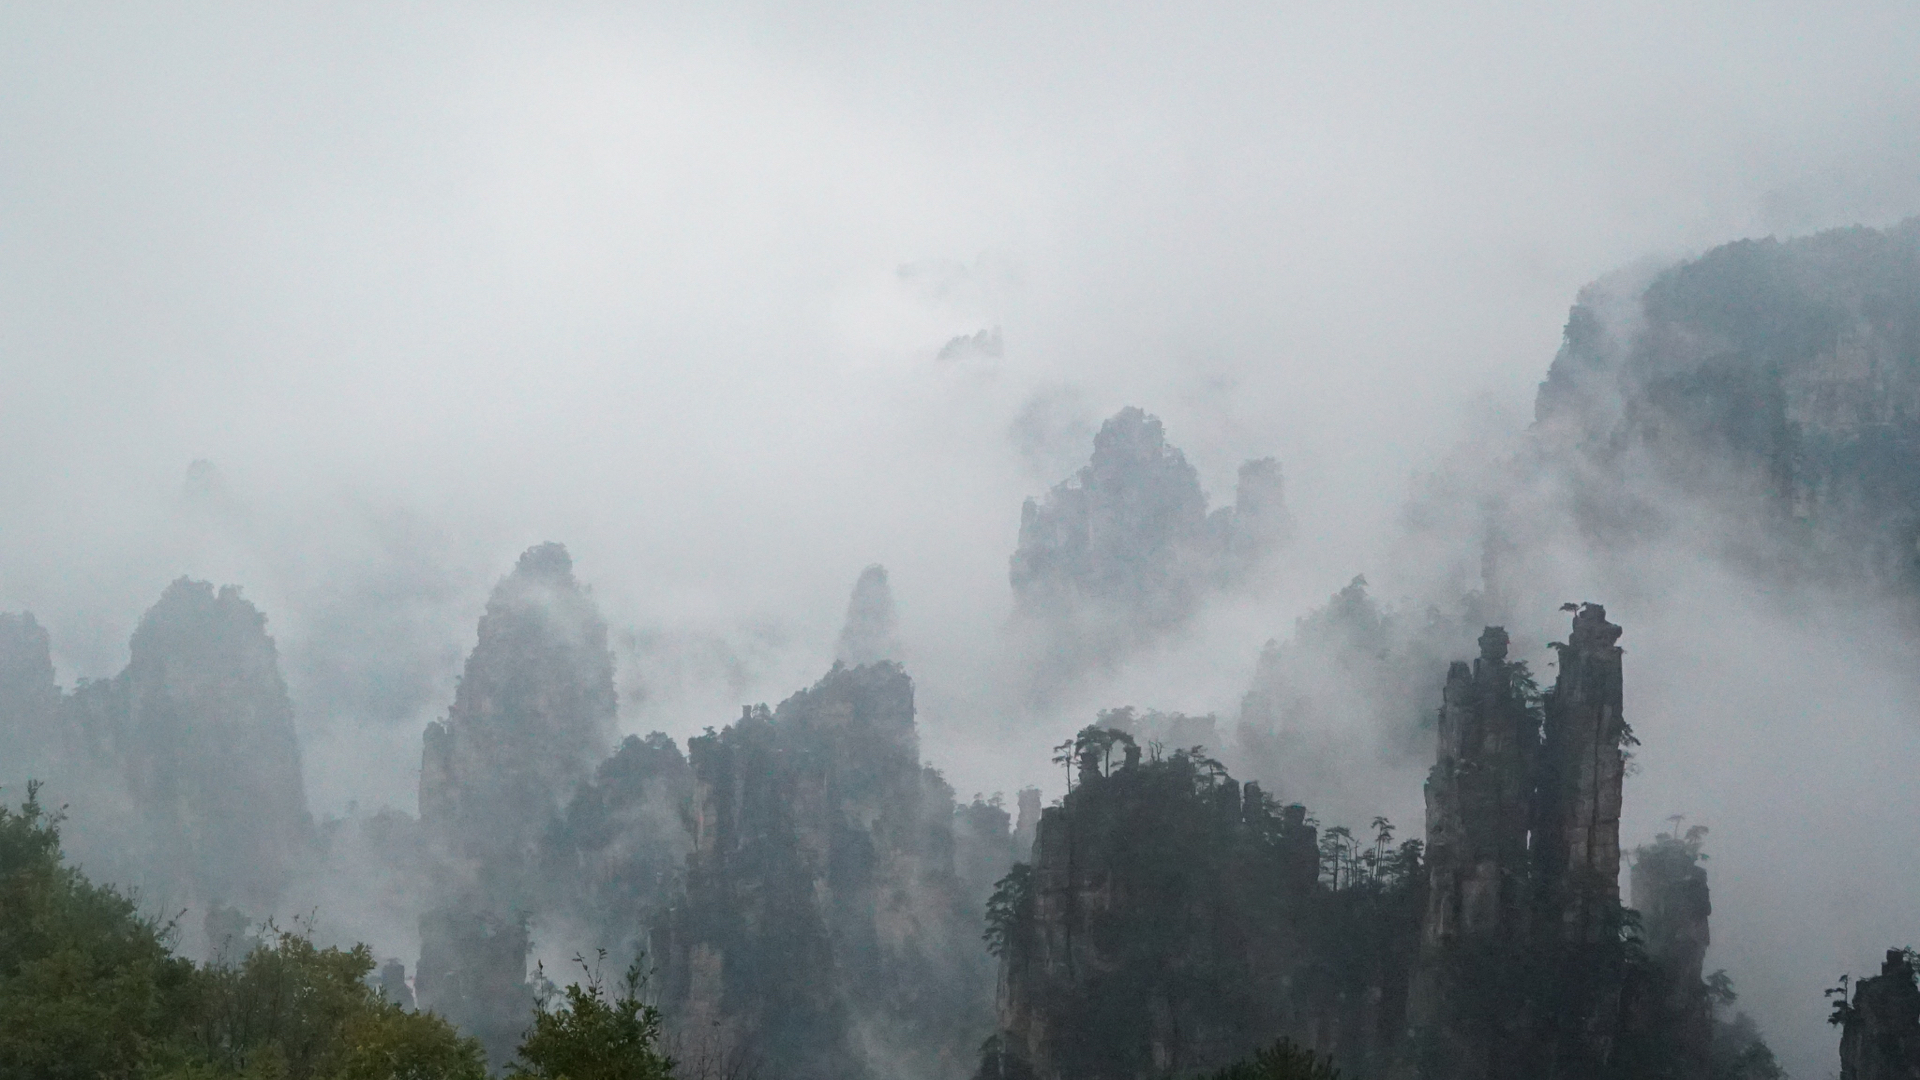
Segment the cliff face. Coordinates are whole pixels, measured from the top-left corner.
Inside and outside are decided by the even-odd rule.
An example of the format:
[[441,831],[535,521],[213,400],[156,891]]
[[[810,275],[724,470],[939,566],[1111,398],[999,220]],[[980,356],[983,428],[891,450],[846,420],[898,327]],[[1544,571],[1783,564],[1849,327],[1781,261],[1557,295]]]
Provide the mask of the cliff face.
[[1075,477],[1056,486],[1041,503],[1030,499],[1023,507],[1019,543],[1011,562],[1011,582],[1023,610],[1092,602],[1127,611],[1156,624],[1177,621],[1191,608],[1197,584],[1191,571],[1206,546],[1207,501],[1196,472],[1179,450],[1168,445],[1159,420],[1131,407],[1105,422],[1096,436],[1091,460]]
[[[834,671],[773,709],[749,708],[737,723],[688,743],[694,783],[692,849],[686,859],[684,891],[654,946],[667,1011],[694,1054],[713,1060],[758,1060],[790,1077],[844,1078],[904,1073],[963,1076],[991,1022],[985,1011],[992,972],[978,938],[980,917],[957,870],[952,789],[920,762],[911,681],[897,664],[881,663]],[[961,865],[989,860],[1008,846],[1002,813],[997,837],[989,815],[977,815],[963,842],[985,848],[959,853]]]
[[443,838],[458,857],[489,862],[519,862],[529,858],[538,840],[606,753],[613,737],[616,697],[606,627],[586,592],[573,577],[570,557],[560,544],[545,544],[529,549],[492,593],[446,720],[429,726],[423,760],[421,801],[422,823]]
[[1540,723],[1522,694],[1523,670],[1507,662],[1508,638],[1504,630],[1490,626],[1481,638],[1481,657],[1471,666],[1456,662],[1449,671],[1437,726],[1438,759],[1427,785],[1427,833],[1431,886],[1422,937],[1423,949],[1431,953],[1464,941],[1500,941],[1525,932],[1530,920],[1530,875],[1515,870],[1526,867],[1534,806],[1533,776]]
[[1540,848],[1539,871],[1544,918],[1553,925],[1541,930],[1571,944],[1599,943],[1618,933],[1620,850],[1619,830],[1626,746],[1633,738],[1622,716],[1622,650],[1615,644],[1623,631],[1606,620],[1604,608],[1588,603],[1576,612],[1568,642],[1558,647],[1558,676],[1546,703],[1539,788],[1541,832],[1548,842]]
[[1608,622],[1603,607],[1586,603],[1576,612],[1568,642],[1558,648],[1558,676],[1546,700],[1537,801],[1537,842],[1534,873],[1539,919],[1533,940],[1550,962],[1547,977],[1559,986],[1557,1007],[1541,1012],[1542,1033],[1564,1075],[1600,1075],[1599,1066],[1611,1059],[1620,1026],[1619,1013],[1625,958],[1620,946],[1623,924],[1619,885],[1621,858],[1619,832],[1626,745],[1633,737],[1622,715],[1622,651],[1616,644],[1622,628]]
[[1402,1024],[1405,982],[1421,907],[1418,845],[1395,851],[1381,841],[1363,873],[1345,861],[1343,838],[1329,837],[1330,879],[1323,885],[1317,833],[1301,806],[1279,807],[1255,785],[1241,786],[1213,761],[1184,752],[1148,761],[1125,732],[1090,727],[1068,748],[1079,778],[1063,802],[1042,812],[1031,865],[1016,866],[989,905],[989,938],[1001,957],[998,1035],[988,1046],[980,1076],[1058,1078],[1126,1078],[1181,1075],[1218,1066],[1284,1034],[1336,1055],[1351,1075],[1374,1075],[1391,1054]]
[[1641,286],[1594,285],[1584,292],[1569,316],[1564,344],[1537,396],[1538,430],[1549,460],[1577,475],[1570,503],[1584,532],[1609,544],[1639,543],[1680,527],[1697,528],[1702,511],[1725,513],[1724,549],[1757,567],[1828,578],[1915,584],[1915,545],[1920,536],[1920,219],[1883,231],[1855,227],[1788,241],[1740,241],[1670,269]]
[[178,856],[209,894],[255,911],[267,910],[311,840],[293,714],[272,639],[265,634],[265,617],[229,585],[216,592],[209,584],[182,579],[170,586],[134,632],[125,680],[127,713],[119,749],[135,804],[148,819],[176,839]]
[[543,908],[542,866],[547,835],[563,826],[566,808],[605,754],[613,732],[616,699],[605,623],[574,576],[568,552],[556,543],[530,548],[493,591],[446,720],[429,724],[424,739],[420,794],[421,826],[434,853],[432,907],[421,923],[422,949],[416,982],[422,1007],[437,1010],[482,1039],[496,1062],[505,1060],[520,1036],[532,997],[526,983],[527,923]]
[[1859,980],[1851,1003],[1842,1002],[1838,1014],[1843,1023],[1841,1050],[1841,1080],[1913,1080],[1920,1077],[1920,991],[1910,953],[1900,950],[1888,950],[1880,975]]

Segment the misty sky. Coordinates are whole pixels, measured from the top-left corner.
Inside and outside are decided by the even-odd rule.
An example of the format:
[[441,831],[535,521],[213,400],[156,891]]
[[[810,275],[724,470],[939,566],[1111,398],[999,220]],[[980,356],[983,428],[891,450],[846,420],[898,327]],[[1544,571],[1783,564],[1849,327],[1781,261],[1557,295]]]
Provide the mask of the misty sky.
[[[30,607],[52,631],[61,681],[116,672],[137,616],[181,572],[241,584],[272,620],[300,709],[316,813],[359,799],[409,804],[421,724],[444,709],[488,587],[530,543],[565,541],[621,639],[624,723],[684,735],[809,683],[829,663],[850,585],[869,562],[889,568],[934,755],[965,795],[1049,777],[1044,755],[996,756],[971,736],[1007,726],[970,687],[1011,604],[1005,576],[1021,504],[1082,463],[1099,420],[1130,403],[1161,416],[1219,502],[1243,457],[1279,456],[1298,532],[1283,597],[1073,703],[1231,711],[1261,643],[1361,571],[1379,578],[1411,480],[1463,439],[1523,426],[1578,287],[1637,259],[1669,260],[1742,236],[1890,222],[1920,209],[1920,20],[1906,4],[1145,5],[1090,4],[5,5],[0,26],[0,611]],[[1001,355],[944,345],[998,327]],[[1418,786],[1384,797],[1417,821]],[[355,657],[386,665],[360,686]]]

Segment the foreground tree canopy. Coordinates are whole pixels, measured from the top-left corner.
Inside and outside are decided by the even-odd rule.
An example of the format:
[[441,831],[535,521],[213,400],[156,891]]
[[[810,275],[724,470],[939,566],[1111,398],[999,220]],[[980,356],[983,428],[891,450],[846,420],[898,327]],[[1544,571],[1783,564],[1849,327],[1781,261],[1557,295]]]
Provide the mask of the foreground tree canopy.
[[[0,806],[0,1018],[0,1077],[45,1080],[226,1080],[481,1080],[488,1075],[480,1044],[432,1013],[414,1012],[382,995],[370,979],[376,962],[366,946],[320,948],[303,932],[272,927],[239,958],[195,965],[170,949],[173,926],[143,914],[133,900],[112,888],[94,884],[62,858],[58,814],[43,808],[32,786],[18,809]],[[639,1003],[637,971],[610,996],[596,978],[536,1004],[513,1076],[536,1080],[650,1080],[672,1076],[670,1061],[657,1049],[659,1014]]]

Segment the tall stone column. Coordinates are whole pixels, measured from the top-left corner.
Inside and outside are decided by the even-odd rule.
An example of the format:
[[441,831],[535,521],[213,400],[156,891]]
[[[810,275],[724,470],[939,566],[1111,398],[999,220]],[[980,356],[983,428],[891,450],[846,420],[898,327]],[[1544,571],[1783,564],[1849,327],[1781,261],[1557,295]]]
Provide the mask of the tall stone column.
[[1559,673],[1546,707],[1541,844],[1549,919],[1556,924],[1553,934],[1568,943],[1599,943],[1615,939],[1619,928],[1621,850],[1619,836],[1626,745],[1632,737],[1622,713],[1622,650],[1616,643],[1623,629],[1607,621],[1603,606],[1587,603],[1576,612],[1568,643],[1559,646]]
[[1530,932],[1529,832],[1533,811],[1533,767],[1538,748],[1537,722],[1518,686],[1521,669],[1507,660],[1508,636],[1501,627],[1488,627],[1480,638],[1481,657],[1471,666],[1457,661],[1450,668],[1438,721],[1436,762],[1426,786],[1430,889],[1422,933],[1421,958],[1409,999],[1410,1022],[1438,1074],[1470,1080],[1528,1076],[1525,1012],[1500,999],[1497,987],[1517,985],[1505,973],[1523,959]]
[[1558,677],[1545,702],[1543,747],[1538,782],[1534,880],[1538,901],[1535,939],[1537,992],[1546,996],[1535,1033],[1544,1059],[1543,1076],[1580,1080],[1598,1076],[1617,1045],[1625,970],[1619,878],[1621,859],[1619,836],[1626,745],[1633,736],[1623,717],[1621,628],[1607,621],[1603,606],[1588,603],[1577,608],[1568,642],[1558,645]]

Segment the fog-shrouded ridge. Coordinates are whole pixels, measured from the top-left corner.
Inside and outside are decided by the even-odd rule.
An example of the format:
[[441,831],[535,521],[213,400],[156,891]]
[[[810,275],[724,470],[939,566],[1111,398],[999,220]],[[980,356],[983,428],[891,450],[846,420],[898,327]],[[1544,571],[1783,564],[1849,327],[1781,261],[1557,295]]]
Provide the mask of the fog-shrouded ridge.
[[[1920,501],[1920,239],[1911,12],[1613,4],[1579,11],[1003,9],[912,13],[749,6],[676,14],[573,3],[523,13],[432,4],[380,14],[300,6],[194,15],[19,8],[0,15],[0,504],[0,797],[43,778],[72,862],[176,924],[175,948],[214,958],[301,914],[324,942],[371,944],[386,983],[510,1055],[544,978],[570,979],[574,953],[645,962],[691,1072],[854,1076],[1207,1069],[1285,1033],[1372,1077],[1421,1023],[1467,1062],[1484,1047],[1430,953],[1428,812],[1454,669],[1502,627],[1517,696],[1545,718],[1575,614],[1597,604],[1624,633],[1620,902],[1641,913],[1647,955],[1584,990],[1620,995],[1619,1046],[1710,1069],[1765,1045],[1798,1078],[1830,1074],[1843,1036],[1822,993],[1840,972],[1877,977],[1844,1033],[1855,1071],[1907,1001],[1914,845]],[[1185,981],[1153,1012],[1140,995],[1167,971]]]

